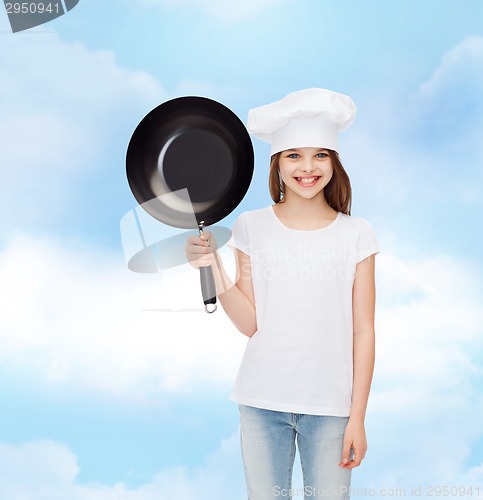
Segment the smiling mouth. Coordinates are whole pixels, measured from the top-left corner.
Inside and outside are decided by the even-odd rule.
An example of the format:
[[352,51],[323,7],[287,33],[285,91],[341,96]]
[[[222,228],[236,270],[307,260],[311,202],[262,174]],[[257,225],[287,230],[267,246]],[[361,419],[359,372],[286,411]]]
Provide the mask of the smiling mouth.
[[314,176],[310,177],[294,177],[299,185],[306,186],[311,186],[313,185],[319,180],[320,176]]

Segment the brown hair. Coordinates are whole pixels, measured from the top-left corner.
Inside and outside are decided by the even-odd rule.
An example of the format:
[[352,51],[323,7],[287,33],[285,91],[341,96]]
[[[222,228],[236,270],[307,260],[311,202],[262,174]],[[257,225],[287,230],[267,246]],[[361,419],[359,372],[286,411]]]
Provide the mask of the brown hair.
[[[349,177],[340,160],[337,152],[327,149],[333,168],[333,176],[327,185],[324,189],[324,193],[326,201],[334,210],[350,215],[351,211],[352,194],[350,181]],[[269,185],[269,189],[272,200],[276,203],[284,203],[284,185],[279,173],[279,160],[282,153],[280,152],[273,155],[270,162]]]

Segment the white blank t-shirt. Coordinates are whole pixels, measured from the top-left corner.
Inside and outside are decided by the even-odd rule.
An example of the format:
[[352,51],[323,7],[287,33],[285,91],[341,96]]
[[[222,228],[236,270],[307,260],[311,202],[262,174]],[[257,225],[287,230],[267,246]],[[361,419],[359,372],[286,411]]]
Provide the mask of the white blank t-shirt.
[[353,367],[352,347],[353,343],[352,292],[356,264],[370,255],[380,252],[372,226],[365,220],[339,212],[336,219],[329,226],[314,230],[298,230],[287,227],[278,218],[271,206],[242,213],[234,223],[229,246],[238,248],[250,256],[256,312],[257,330],[248,342],[230,399],[241,404],[272,410],[318,415],[350,416]]

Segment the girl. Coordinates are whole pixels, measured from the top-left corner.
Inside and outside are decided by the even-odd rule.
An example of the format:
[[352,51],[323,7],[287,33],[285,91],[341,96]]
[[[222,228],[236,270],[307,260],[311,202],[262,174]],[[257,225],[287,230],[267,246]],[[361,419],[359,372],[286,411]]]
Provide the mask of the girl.
[[324,89],[308,89],[290,94],[281,100],[249,111],[248,129],[254,135],[271,144],[269,187],[274,205],[242,213],[234,223],[230,245],[236,250],[236,283],[226,275],[213,235],[209,232],[189,238],[186,247],[187,258],[194,267],[212,265],[219,302],[238,330],[249,338],[231,397],[239,405],[242,454],[249,500],[292,497],[292,472],[297,442],[303,474],[304,497],[349,498],[351,470],[361,464],[367,449],[364,422],[374,363],[375,255],[379,250],[373,229],[365,219],[351,216],[351,185],[338,155],[338,134],[352,123],[356,109],[350,97]]

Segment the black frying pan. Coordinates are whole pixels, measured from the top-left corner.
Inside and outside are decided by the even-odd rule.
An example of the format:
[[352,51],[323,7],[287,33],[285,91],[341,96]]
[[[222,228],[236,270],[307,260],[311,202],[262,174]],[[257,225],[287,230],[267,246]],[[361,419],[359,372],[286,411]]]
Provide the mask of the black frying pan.
[[[216,101],[201,97],[181,97],[163,103],[146,115],[134,131],[128,147],[126,159],[127,178],[134,197],[147,212],[161,222],[178,228],[199,229],[200,235],[205,227],[216,223],[231,213],[238,205],[246,194],[253,175],[254,153],[249,135],[243,124],[231,110]],[[206,312],[214,312],[216,308],[216,294],[211,267],[200,267],[201,285]],[[187,190],[190,203],[184,197],[176,195]],[[208,303],[214,307],[208,309]]]

